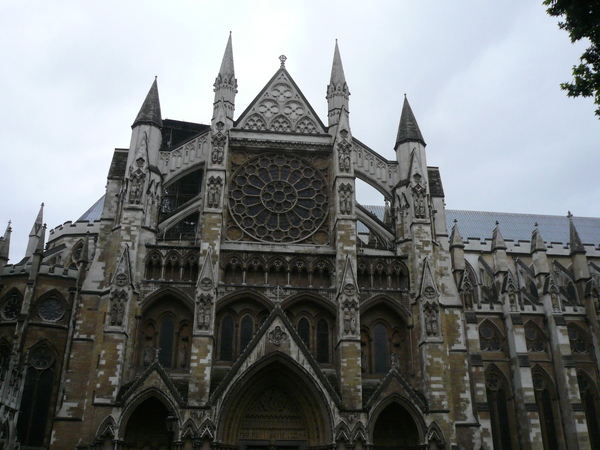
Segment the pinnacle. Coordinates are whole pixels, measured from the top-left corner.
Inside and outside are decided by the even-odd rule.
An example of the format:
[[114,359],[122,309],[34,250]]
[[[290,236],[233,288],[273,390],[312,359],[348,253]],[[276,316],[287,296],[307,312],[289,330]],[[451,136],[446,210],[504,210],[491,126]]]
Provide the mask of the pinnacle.
[[132,128],[140,124],[150,124],[158,127],[162,127],[162,123],[160,103],[156,76],[154,81],[138,114],[132,126]]
[[419,142],[426,145],[414,115],[405,94],[399,127],[396,142],[396,147],[400,144],[411,141],[414,142]]

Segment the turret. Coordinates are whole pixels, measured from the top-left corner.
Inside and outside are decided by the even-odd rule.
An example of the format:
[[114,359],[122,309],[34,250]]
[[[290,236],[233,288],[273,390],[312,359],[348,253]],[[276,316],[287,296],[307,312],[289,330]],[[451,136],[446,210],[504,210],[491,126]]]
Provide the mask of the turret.
[[125,193],[124,203],[128,206],[136,206],[143,207],[146,203],[145,196],[151,181],[149,175],[150,171],[160,175],[157,168],[160,148],[162,144],[162,135],[161,131],[162,123],[160,104],[156,77],[132,126],[132,133],[127,162]]
[[44,233],[43,226],[43,213],[44,203],[42,203],[39,211],[29,235],[29,239],[25,255],[25,257],[31,257],[34,253],[38,247],[41,239],[42,250],[43,248]]
[[491,246],[494,264],[494,271],[496,274],[501,273],[505,273],[508,271],[507,248],[503,237],[501,233],[498,220],[496,222],[496,226],[493,232],[492,238],[492,242]]
[[548,261],[546,253],[547,252],[547,248],[539,230],[537,222],[533,231],[531,240],[530,253],[532,257],[533,263],[534,272],[536,276],[542,274],[549,274],[549,268]]
[[331,75],[330,82],[327,88],[328,114],[328,124],[330,128],[338,126],[337,129],[330,130],[333,134],[342,129],[344,118],[347,125],[349,110],[349,97],[350,93],[346,81],[340,54],[338,45],[336,39]]
[[4,236],[0,238],[0,269],[6,265],[9,261],[10,241],[11,234],[12,230],[11,226],[11,222],[9,220]]
[[572,270],[576,281],[585,280],[589,279],[590,275],[586,256],[586,252],[574,223],[573,216],[569,211],[568,216],[569,219],[570,255],[572,262]]
[[235,106],[235,96],[237,92],[237,81],[235,77],[233,57],[231,32],[230,33],[219,72],[214,83],[214,106],[212,122],[214,128],[219,122],[228,129],[233,123],[233,118]]

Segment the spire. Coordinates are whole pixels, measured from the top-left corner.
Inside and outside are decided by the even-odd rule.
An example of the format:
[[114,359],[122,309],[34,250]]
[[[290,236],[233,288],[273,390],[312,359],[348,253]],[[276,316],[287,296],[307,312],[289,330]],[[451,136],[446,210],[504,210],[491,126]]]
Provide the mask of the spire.
[[158,127],[162,127],[161,111],[156,76],[154,81],[138,114],[132,126],[132,128],[140,124],[150,124]]
[[215,94],[214,99],[213,123],[219,122],[223,122],[225,118],[233,120],[235,94],[237,93],[237,81],[235,77],[232,46],[232,37],[230,32],[220,69],[213,86]]
[[419,142],[423,145],[426,145],[414,115],[405,94],[404,100],[398,132],[396,142],[396,147],[401,144],[408,141]]
[[508,270],[508,262],[506,249],[507,249],[504,239],[500,231],[499,223],[500,222],[496,221],[496,226],[493,231],[491,247],[492,251],[492,255],[494,263],[494,269],[495,273],[506,273]]
[[42,203],[39,211],[31,231],[29,235],[29,239],[26,251],[25,257],[32,256],[34,252],[38,247],[41,236],[42,241],[44,237],[43,228],[44,227],[43,220],[43,213],[44,203]]
[[532,233],[531,243],[530,250],[531,253],[540,251],[545,252],[547,251],[547,248],[539,230],[537,222],[536,221],[535,227]]
[[9,259],[10,241],[11,234],[12,230],[11,226],[11,222],[9,220],[4,236],[0,238],[0,267],[7,264]]
[[573,220],[573,216],[569,210],[568,214],[570,230],[569,236],[570,238],[570,255],[578,253],[585,253],[585,249],[581,240],[578,233]]
[[327,88],[328,111],[329,127],[339,124],[343,117],[347,118],[349,111],[349,106],[348,102],[350,93],[348,87],[345,77],[337,40],[336,39],[330,82]]

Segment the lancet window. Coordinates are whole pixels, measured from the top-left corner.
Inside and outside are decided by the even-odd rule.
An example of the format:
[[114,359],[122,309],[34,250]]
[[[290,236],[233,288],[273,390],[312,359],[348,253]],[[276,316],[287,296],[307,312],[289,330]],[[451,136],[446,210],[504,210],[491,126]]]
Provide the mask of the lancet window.
[[538,326],[531,322],[526,323],[524,329],[525,333],[527,352],[545,352],[547,348],[545,335]]
[[560,410],[558,405],[558,401],[554,387],[547,375],[540,370],[533,370],[533,384],[536,402],[538,407],[543,438],[544,448],[561,448],[560,444],[562,440],[559,435],[559,430],[561,430]]
[[510,449],[519,447],[514,445],[512,436],[515,436],[514,412],[514,408],[509,386],[504,377],[493,365],[486,373],[486,390],[487,402],[490,409],[490,419],[492,427],[492,432],[494,448],[510,450]]
[[600,397],[596,387],[589,377],[582,371],[578,373],[578,382],[581,399],[584,406],[588,430],[588,434],[590,439],[590,448],[600,448]]
[[499,331],[496,326],[492,323],[487,320],[480,325],[479,329],[479,333],[480,347],[482,351],[495,352],[502,351],[503,347],[503,339]]
[[586,332],[580,327],[572,323],[570,323],[567,328],[571,350],[572,353],[585,353],[589,352],[589,338]]

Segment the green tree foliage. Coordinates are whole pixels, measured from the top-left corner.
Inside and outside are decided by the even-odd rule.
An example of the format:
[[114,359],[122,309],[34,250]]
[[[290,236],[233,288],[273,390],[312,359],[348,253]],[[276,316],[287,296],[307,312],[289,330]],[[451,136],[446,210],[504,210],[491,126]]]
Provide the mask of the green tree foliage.
[[573,66],[573,82],[561,83],[561,88],[567,91],[567,95],[571,97],[594,97],[594,103],[599,106],[594,113],[600,117],[600,0],[544,0],[543,4],[548,6],[547,11],[549,15],[559,17],[565,21],[559,22],[559,27],[567,31],[573,43],[586,38],[591,43],[581,56],[579,65]]

